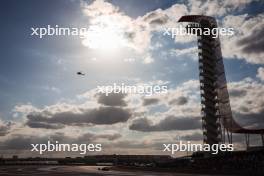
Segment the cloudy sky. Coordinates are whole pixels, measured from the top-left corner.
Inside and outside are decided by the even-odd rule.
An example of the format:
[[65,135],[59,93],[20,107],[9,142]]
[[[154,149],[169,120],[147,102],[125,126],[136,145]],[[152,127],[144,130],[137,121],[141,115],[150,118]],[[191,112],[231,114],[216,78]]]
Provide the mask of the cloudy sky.
[[[77,0],[35,1],[3,0],[0,6],[1,21],[0,38],[0,141],[1,154],[19,154],[23,156],[34,155],[29,152],[31,143],[46,143],[48,139],[68,143],[103,143],[103,153],[111,154],[115,153],[126,154],[161,154],[162,143],[174,143],[178,137],[198,143],[202,141],[201,130],[200,99],[199,93],[197,45],[195,36],[188,36],[172,38],[163,34],[165,27],[177,27],[179,18],[184,15],[207,15],[216,17],[219,27],[233,27],[236,35],[230,36],[221,36],[221,42],[233,114],[237,120],[242,126],[250,128],[264,128],[264,122],[264,22],[264,3],[260,0],[209,1],[185,0],[143,0],[81,1]],[[167,85],[169,90],[167,94],[159,94],[148,97],[135,94],[111,94],[107,96],[97,93],[96,86],[106,86],[114,83],[124,83],[128,85]],[[54,26],[96,29],[103,31],[103,35],[90,34],[88,38],[81,38],[77,36],[46,36],[41,39],[35,36],[31,36],[31,27],[45,27],[49,25]],[[238,148],[242,146],[241,139],[238,135],[236,142]],[[75,75],[79,71],[85,72],[85,76]],[[65,153],[59,154],[63,156],[71,154]],[[254,137],[255,143],[260,138]]]

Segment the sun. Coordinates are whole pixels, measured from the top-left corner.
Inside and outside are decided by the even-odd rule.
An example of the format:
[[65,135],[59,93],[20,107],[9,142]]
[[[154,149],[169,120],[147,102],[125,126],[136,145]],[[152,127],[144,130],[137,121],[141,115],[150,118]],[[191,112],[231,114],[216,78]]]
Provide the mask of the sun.
[[128,42],[124,36],[124,31],[118,22],[106,16],[104,17],[97,18],[89,28],[89,29],[84,36],[84,38],[82,42],[83,45],[92,49],[109,50],[111,51],[128,45]]

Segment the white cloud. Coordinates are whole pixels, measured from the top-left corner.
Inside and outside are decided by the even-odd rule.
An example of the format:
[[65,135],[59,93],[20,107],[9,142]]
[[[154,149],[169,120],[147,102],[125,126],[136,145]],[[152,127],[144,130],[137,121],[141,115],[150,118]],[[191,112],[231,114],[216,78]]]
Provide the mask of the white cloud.
[[118,13],[120,9],[114,6],[110,3],[103,0],[96,0],[91,3],[91,5],[87,5],[85,1],[82,1],[81,6],[82,4],[83,12],[87,15],[92,17],[96,17],[100,15],[105,14],[110,15],[114,13]]
[[245,127],[264,128],[264,122],[262,116],[263,118],[264,112],[264,101],[263,97],[264,93],[264,84],[261,83],[256,81],[251,78],[244,78],[246,79],[236,82],[232,82],[228,85],[230,96],[231,107],[233,112],[233,116],[238,119],[238,123]]
[[97,0],[99,1],[94,1],[90,4],[82,3],[83,12],[90,20],[89,29],[90,32],[87,33],[87,38],[83,40],[84,45],[93,48],[94,45],[103,45],[103,47],[107,48],[115,46],[118,48],[126,47],[134,49],[137,52],[143,54],[147,51],[150,45],[151,35],[149,27],[147,22],[143,21],[142,18],[134,19],[130,17],[125,14],[118,8],[110,3],[103,0]]
[[189,56],[188,57],[194,60],[198,60],[198,48],[196,47],[190,47],[192,48],[176,49],[172,49],[170,50],[170,54],[173,56],[180,56],[182,57],[175,57],[177,58],[181,58],[185,59],[186,58],[182,56]]
[[228,27],[233,27],[236,33],[234,36],[226,37],[228,36],[223,36],[221,39],[223,55],[226,58],[243,59],[249,63],[258,64],[264,64],[263,38],[262,40],[263,33],[264,21],[264,15],[260,14],[254,17],[251,17],[246,14],[242,15],[237,16],[231,15],[226,16],[223,20],[223,27],[227,28]]
[[153,62],[154,60],[150,54],[148,54],[144,59],[144,63],[147,64],[149,64]]
[[[198,122],[200,117],[199,80],[190,80],[181,84],[174,88],[169,90],[168,94],[162,95],[158,95],[151,97],[158,99],[158,103],[153,105],[154,109],[163,104],[167,109],[163,112],[149,113],[151,106],[142,107],[143,100],[141,96],[135,96],[131,95],[126,99],[127,105],[130,109],[133,109],[133,113],[137,120],[146,117],[150,122],[145,124],[150,129],[145,131],[156,131],[159,135],[151,138],[148,142],[154,145],[158,145],[157,141],[155,141],[160,134],[167,133],[161,130],[173,130],[173,127],[180,129],[178,134],[184,136],[185,134],[195,132],[195,130],[190,130],[186,132],[180,130],[183,129],[188,129],[188,125],[184,128],[178,128],[180,126],[173,126],[179,123],[183,123],[188,122],[181,119],[186,118],[196,118],[195,123],[189,128],[199,130],[200,123]],[[233,82],[228,85],[230,91],[231,103],[234,114],[250,115],[261,114],[263,111],[263,106],[264,102],[261,98],[264,93],[264,85],[249,78],[248,78],[238,82]],[[87,104],[66,104],[60,103],[40,109],[36,108],[29,104],[17,106],[15,111],[29,113],[31,111],[35,111],[39,112],[43,115],[56,116],[63,114],[64,117],[67,113],[71,111],[75,114],[87,110]],[[122,130],[122,135],[128,135],[130,131],[127,126],[135,119],[133,118],[120,126],[111,125],[111,128],[106,126],[102,127],[96,126],[95,127],[89,126],[89,128],[93,128],[99,130],[113,130],[117,129]],[[72,126],[67,126],[63,129],[51,128],[54,131],[60,132],[73,131],[80,128],[81,130],[75,133],[79,136],[84,134],[84,128],[81,126],[76,127]],[[144,143],[145,138],[135,140],[132,137],[131,140],[136,141],[138,149],[142,152],[147,152],[144,148],[143,141]],[[49,135],[39,128],[37,130],[32,128],[23,127],[22,133],[32,134],[33,131],[43,131],[43,135]],[[95,96],[91,92],[86,94],[81,98],[87,98],[88,101]],[[251,119],[246,121],[241,124],[254,126]],[[65,119],[65,123],[70,118],[75,118],[75,116],[70,116]],[[173,136],[168,135],[164,140],[169,140]],[[134,106],[132,101],[133,97],[135,105]],[[188,123],[191,123],[191,119],[189,119]],[[110,135],[108,139],[113,139]],[[125,148],[120,148],[125,152]],[[148,136],[148,133],[143,136]],[[105,138],[105,135],[100,136]],[[48,119],[47,121],[52,120],[53,119]],[[136,103],[135,100],[139,100]],[[67,136],[71,136],[68,133]]]
[[[236,34],[230,37],[224,35],[221,39],[223,54],[224,58],[243,59],[250,63],[256,64],[260,64],[264,63],[264,52],[250,52],[251,46],[250,48],[251,43],[242,44],[241,40],[249,38],[254,35],[255,31],[263,29],[264,23],[264,18],[262,14],[250,18],[247,14],[235,16],[233,15],[227,15],[235,11],[239,11],[243,9],[254,0],[241,0],[230,1],[226,0],[216,1],[201,1],[189,0],[187,4],[175,4],[165,10],[157,9],[135,19],[128,16],[117,7],[110,3],[103,0],[97,0],[88,5],[86,3],[82,3],[83,13],[90,18],[90,28],[102,25],[108,30],[110,29],[118,32],[109,33],[107,36],[117,36],[114,41],[118,46],[132,48],[138,53],[142,54],[143,63],[150,63],[155,60],[150,56],[151,44],[152,32],[157,31],[161,31],[166,27],[176,27],[180,25],[177,22],[181,16],[191,14],[215,16],[216,17],[224,17],[223,21],[219,21],[219,24],[226,28],[231,27],[235,28]],[[186,36],[175,36],[175,42],[188,43],[196,40],[196,37],[190,35]],[[85,45],[91,47],[94,43],[92,40],[84,40]],[[109,42],[109,46],[114,46],[114,42]],[[100,43],[108,44],[105,40]],[[261,43],[255,45],[261,46]],[[113,39],[109,39],[109,41],[113,41]]]
[[228,84],[228,86],[231,98],[231,103],[232,109],[234,112],[245,113],[259,113],[263,110],[264,98],[263,100],[264,90],[264,85],[256,81],[255,81],[251,78],[244,78],[246,79],[236,82],[232,82]]
[[262,67],[260,67],[259,69],[258,67],[257,76],[260,80],[264,81],[264,68]]

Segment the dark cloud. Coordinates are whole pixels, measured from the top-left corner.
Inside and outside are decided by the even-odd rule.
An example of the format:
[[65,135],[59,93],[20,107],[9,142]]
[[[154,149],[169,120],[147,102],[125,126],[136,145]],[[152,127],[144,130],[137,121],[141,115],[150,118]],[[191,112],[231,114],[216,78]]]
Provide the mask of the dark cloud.
[[144,21],[148,22],[149,24],[158,25],[162,25],[167,23],[169,19],[169,17],[165,14],[160,13],[156,11],[155,11],[153,12],[152,12],[148,14],[144,17]]
[[133,41],[136,35],[136,33],[134,32],[125,32],[124,34],[126,38],[130,40],[131,41]]
[[241,113],[237,112],[233,113],[236,120],[242,127],[252,129],[264,129],[264,109],[261,109],[263,110],[257,113],[248,113],[250,112],[245,113]]
[[86,133],[78,137],[74,138],[74,137],[67,136],[63,133],[59,132],[52,135],[43,137],[26,135],[18,134],[20,135],[13,135],[9,138],[4,141],[3,140],[0,144],[0,149],[3,150],[27,150],[31,149],[31,144],[39,144],[44,143],[44,144],[48,142],[48,140],[52,142],[58,141],[60,143],[67,143],[69,144],[74,143],[81,144],[86,143],[84,144],[93,143],[99,139],[105,139],[111,141],[113,141],[122,137],[120,134],[102,134]]
[[86,140],[89,139],[92,141],[94,141],[98,139],[106,139],[110,141],[113,141],[118,139],[122,137],[122,135],[120,134],[99,134],[87,133],[78,138],[78,142],[88,141]]
[[263,53],[264,51],[264,27],[263,25],[262,29],[258,29],[254,31],[253,31],[251,35],[244,38],[239,41],[238,40],[238,45],[243,47],[243,51],[246,53]]
[[28,120],[26,124],[32,127],[37,128],[49,128],[54,129],[62,127],[61,125],[108,125],[122,122],[126,122],[132,115],[130,111],[119,107],[101,107],[94,109],[84,110],[78,113],[69,111],[64,112],[60,112],[54,113],[50,115],[45,115],[48,114],[43,112],[37,113],[32,113],[27,116]]
[[8,134],[10,132],[12,124],[13,123],[10,122],[6,123],[0,123],[0,136],[4,136]]
[[106,144],[103,146],[108,147],[109,147],[109,148],[114,146],[115,148],[124,149],[140,149],[149,148],[153,147],[151,145],[140,141],[130,140],[121,140],[123,141],[118,141],[110,144]]
[[155,98],[146,98],[144,99],[143,100],[143,106],[147,106],[151,105],[156,104],[159,102],[159,99]]
[[149,21],[158,17],[158,13],[154,11],[155,12],[152,12],[148,14],[144,17],[144,21]]
[[117,140],[118,139],[122,137],[122,135],[117,133],[113,134],[98,134],[87,132],[89,133],[82,134],[82,135],[75,138],[67,136],[63,133],[59,132],[51,136],[49,136],[49,139],[53,141],[56,141],[68,143],[79,143],[77,144],[84,143],[92,143],[99,139],[105,139],[111,141]]
[[151,20],[150,23],[150,24],[159,25],[166,24],[168,20],[168,16],[162,16],[162,17],[155,19]]
[[245,96],[247,93],[247,91],[245,90],[231,89],[229,91],[229,95],[233,97],[238,97]]
[[188,103],[188,99],[186,97],[182,96],[179,97],[170,101],[169,102],[170,105],[183,105]]
[[[203,140],[203,136],[202,133],[194,132],[196,133],[194,133],[187,135],[182,136],[179,138],[187,141],[202,141]],[[174,139],[177,140],[177,138]]]
[[110,95],[109,93],[107,97],[106,94],[101,94],[97,95],[98,97],[98,103],[109,106],[127,106],[126,101],[125,103],[124,99],[126,95],[121,93],[110,93]]
[[50,124],[46,122],[39,122],[31,121],[27,121],[26,125],[27,125],[32,128],[39,128],[54,129],[59,129],[64,128],[64,125],[60,124]]
[[48,137],[46,139],[42,137],[29,136],[21,135],[12,135],[11,137],[6,140],[1,142],[0,145],[1,150],[23,150],[28,149],[28,151],[31,147],[31,144],[34,143],[47,143]]
[[182,130],[190,130],[197,129],[201,128],[201,123],[199,118],[194,117],[190,118],[191,117],[185,117],[177,118],[173,116],[169,116],[162,120],[158,123],[157,124],[153,124],[153,122],[146,118],[137,119],[133,121],[131,125],[129,127],[130,130],[142,131],[142,132],[161,131]]
[[245,128],[256,129],[264,129],[264,103],[263,99],[264,89],[264,85],[259,82],[255,81],[251,79],[247,78],[239,82],[230,83],[230,88],[229,90],[231,99],[231,103],[233,112],[233,116],[237,122],[239,124],[243,127]]

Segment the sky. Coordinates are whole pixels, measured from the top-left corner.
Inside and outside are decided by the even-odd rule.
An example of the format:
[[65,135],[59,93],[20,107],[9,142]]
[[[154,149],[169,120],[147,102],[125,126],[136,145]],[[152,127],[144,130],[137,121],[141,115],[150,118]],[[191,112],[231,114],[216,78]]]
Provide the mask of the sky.
[[[33,156],[29,151],[30,143],[41,143],[49,139],[67,143],[102,143],[104,147],[103,154],[133,154],[162,154],[161,149],[163,143],[173,143],[179,136],[183,139],[198,143],[202,143],[197,47],[197,38],[193,36],[177,36],[173,38],[163,35],[164,28],[177,27],[179,18],[184,15],[206,15],[215,17],[219,27],[234,28],[235,34],[231,36],[220,36],[222,52],[224,61],[233,116],[242,126],[250,128],[263,128],[264,102],[263,96],[264,92],[264,5],[263,1],[254,0],[230,1],[226,0],[214,1],[181,0],[177,1],[161,0],[119,0],[105,1],[63,0],[51,1],[29,0],[25,1],[13,0],[2,0],[0,7],[0,17],[1,21],[0,36],[0,147],[2,155],[15,154],[23,156]],[[132,85],[168,85],[168,93],[149,96],[134,94],[113,94],[106,96],[97,92],[97,86],[106,86],[114,83]],[[102,30],[104,35],[100,36],[91,33],[85,39],[77,36],[45,36],[41,39],[31,35],[31,28],[46,27],[53,26],[85,28]],[[237,136],[235,143],[238,148],[242,148],[244,144],[241,136]],[[259,136],[252,136],[253,143],[259,143]],[[85,76],[76,75],[80,71],[84,72]],[[64,156],[72,154],[55,153]]]

